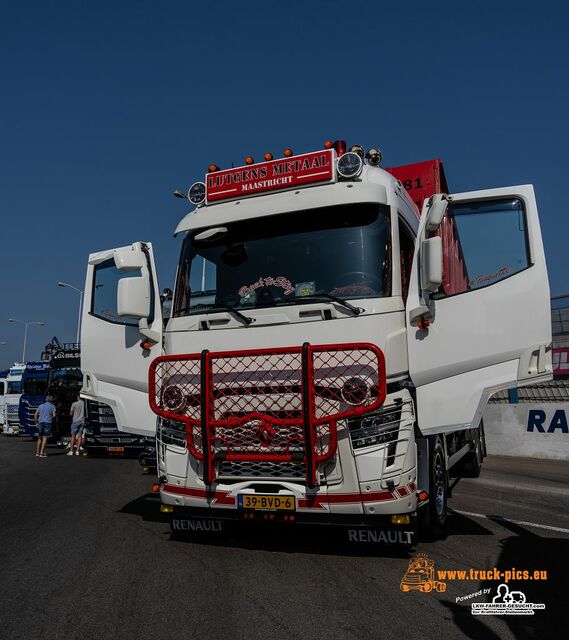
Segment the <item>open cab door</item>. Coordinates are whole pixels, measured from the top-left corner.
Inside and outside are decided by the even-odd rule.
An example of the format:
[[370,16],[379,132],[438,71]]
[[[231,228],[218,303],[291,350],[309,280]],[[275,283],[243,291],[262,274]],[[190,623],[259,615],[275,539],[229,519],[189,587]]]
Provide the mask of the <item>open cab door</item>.
[[161,354],[163,329],[161,305],[152,248],[150,244],[137,242],[129,246],[109,250],[90,255],[87,272],[81,334],[81,356],[83,376],[82,397],[107,404],[112,407],[119,430],[142,435],[154,436],[156,419],[150,408],[148,398],[148,368],[153,359]]
[[407,303],[409,370],[411,379],[416,388],[419,430],[425,435],[477,427],[489,396],[498,390],[549,380],[552,376],[550,298],[547,273],[533,186],[527,185],[451,195],[437,194],[425,202],[421,218]]

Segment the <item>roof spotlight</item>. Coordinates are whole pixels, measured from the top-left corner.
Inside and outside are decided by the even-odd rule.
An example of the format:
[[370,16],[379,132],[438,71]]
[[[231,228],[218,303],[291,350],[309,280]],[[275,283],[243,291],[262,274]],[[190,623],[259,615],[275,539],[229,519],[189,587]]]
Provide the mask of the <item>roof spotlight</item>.
[[347,152],[338,158],[337,163],[337,171],[340,177],[346,179],[351,179],[356,177],[361,173],[363,166],[363,160],[356,152]]
[[370,148],[366,155],[366,159],[368,163],[373,166],[377,166],[381,163],[382,157],[381,150],[374,148]]
[[205,201],[206,191],[206,186],[204,182],[196,182],[189,189],[187,197],[190,201],[190,202],[196,206],[198,206]]
[[349,151],[358,154],[361,158],[363,160],[365,156],[365,152],[364,148],[360,145],[359,144],[355,144],[350,147]]

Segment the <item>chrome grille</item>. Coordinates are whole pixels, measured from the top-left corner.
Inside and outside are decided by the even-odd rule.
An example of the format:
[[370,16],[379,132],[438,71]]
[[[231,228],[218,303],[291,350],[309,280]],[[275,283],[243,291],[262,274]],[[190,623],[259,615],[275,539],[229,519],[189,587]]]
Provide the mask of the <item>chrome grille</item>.
[[105,444],[130,444],[136,442],[138,438],[132,437],[123,437],[125,436],[117,437],[111,437],[103,436],[96,438],[96,441]]
[[227,480],[234,479],[239,480],[245,478],[257,478],[278,479],[296,481],[303,481],[305,477],[305,468],[303,463],[281,463],[246,461],[221,461],[219,465],[218,471],[220,479]]

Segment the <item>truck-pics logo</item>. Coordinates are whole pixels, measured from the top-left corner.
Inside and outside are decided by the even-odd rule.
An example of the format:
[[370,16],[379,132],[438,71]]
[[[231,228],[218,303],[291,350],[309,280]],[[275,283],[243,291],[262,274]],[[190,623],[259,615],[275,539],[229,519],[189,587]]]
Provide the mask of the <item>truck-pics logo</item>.
[[412,557],[409,561],[408,567],[400,582],[400,587],[402,591],[406,592],[414,590],[425,592],[437,591],[438,592],[445,592],[447,587],[446,583],[435,579],[434,561],[428,558],[427,554],[419,553]]

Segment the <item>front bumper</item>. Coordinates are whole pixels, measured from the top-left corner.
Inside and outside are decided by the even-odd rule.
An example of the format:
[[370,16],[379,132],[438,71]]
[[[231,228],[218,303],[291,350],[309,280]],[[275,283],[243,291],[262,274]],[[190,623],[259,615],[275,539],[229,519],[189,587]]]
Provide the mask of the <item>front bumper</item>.
[[373,545],[410,546],[415,545],[417,538],[417,514],[403,514],[409,517],[409,524],[394,525],[390,516],[385,515],[314,513],[296,512],[293,519],[284,512],[253,512],[240,510],[175,506],[170,518],[170,527],[173,534],[180,535],[205,535],[234,533],[239,531],[246,532],[253,528],[266,526],[288,528],[302,527],[308,531],[312,528],[316,536],[321,535],[323,524],[329,532],[337,535],[339,541],[352,543]]

